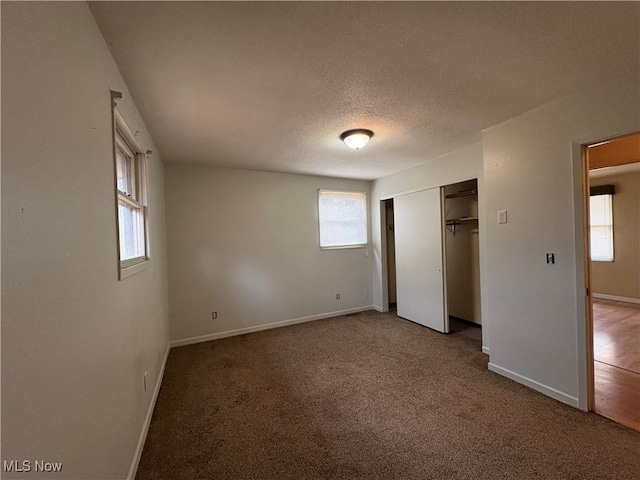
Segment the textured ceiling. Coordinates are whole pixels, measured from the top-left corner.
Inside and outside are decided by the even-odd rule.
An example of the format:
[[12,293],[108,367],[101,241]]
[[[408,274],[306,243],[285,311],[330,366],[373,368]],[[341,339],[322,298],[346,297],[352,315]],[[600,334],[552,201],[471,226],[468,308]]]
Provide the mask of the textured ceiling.
[[[479,140],[482,130],[590,83],[602,83],[628,69],[639,72],[640,3],[527,2],[165,2],[90,2],[91,11],[165,162],[184,162],[252,169],[367,179],[377,178],[422,163],[443,153]],[[340,133],[351,128],[369,128],[376,134],[362,151],[351,151],[339,140]]]

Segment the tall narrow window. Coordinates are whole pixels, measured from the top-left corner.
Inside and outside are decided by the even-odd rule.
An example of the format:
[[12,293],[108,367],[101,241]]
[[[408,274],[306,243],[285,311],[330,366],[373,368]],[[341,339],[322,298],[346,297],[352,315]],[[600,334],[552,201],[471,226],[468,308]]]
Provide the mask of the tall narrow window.
[[342,192],[319,190],[319,222],[320,244],[321,248],[341,248],[364,247],[367,243],[367,193],[353,192]]
[[612,262],[614,259],[613,236],[613,219],[612,194],[598,194],[590,196],[590,229],[591,261],[601,261]]
[[118,215],[119,261],[120,279],[125,278],[140,270],[149,259],[147,227],[147,179],[146,156],[133,134],[118,111],[114,109],[115,126],[114,141],[117,207]]

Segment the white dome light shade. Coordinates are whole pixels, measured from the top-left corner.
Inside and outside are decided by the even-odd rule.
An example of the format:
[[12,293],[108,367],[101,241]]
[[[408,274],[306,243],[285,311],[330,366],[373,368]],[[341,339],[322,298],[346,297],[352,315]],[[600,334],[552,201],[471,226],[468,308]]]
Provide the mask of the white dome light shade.
[[356,150],[363,148],[369,141],[373,135],[372,131],[364,129],[356,129],[344,132],[340,137],[349,148]]

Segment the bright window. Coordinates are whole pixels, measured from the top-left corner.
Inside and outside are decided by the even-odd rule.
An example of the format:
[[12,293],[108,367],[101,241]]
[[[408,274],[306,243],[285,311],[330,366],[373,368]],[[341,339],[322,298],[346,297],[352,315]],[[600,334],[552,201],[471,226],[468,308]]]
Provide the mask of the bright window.
[[116,186],[118,221],[120,280],[139,270],[140,265],[149,260],[147,230],[147,185],[146,156],[118,111],[114,109],[115,123],[114,145],[115,155]]
[[364,247],[367,243],[367,193],[353,192],[343,192],[319,190],[319,221],[320,243],[321,248],[339,248]]
[[614,260],[613,237],[613,221],[612,198],[612,194],[603,194],[601,195],[595,195],[590,197],[590,230],[591,260],[611,262]]

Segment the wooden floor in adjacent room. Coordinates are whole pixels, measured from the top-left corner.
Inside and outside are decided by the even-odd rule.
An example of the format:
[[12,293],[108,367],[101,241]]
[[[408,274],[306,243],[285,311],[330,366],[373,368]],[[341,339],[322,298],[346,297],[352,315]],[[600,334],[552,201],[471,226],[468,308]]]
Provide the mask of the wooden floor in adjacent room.
[[640,305],[622,302],[598,299],[593,299],[595,395],[595,412],[640,432]]

